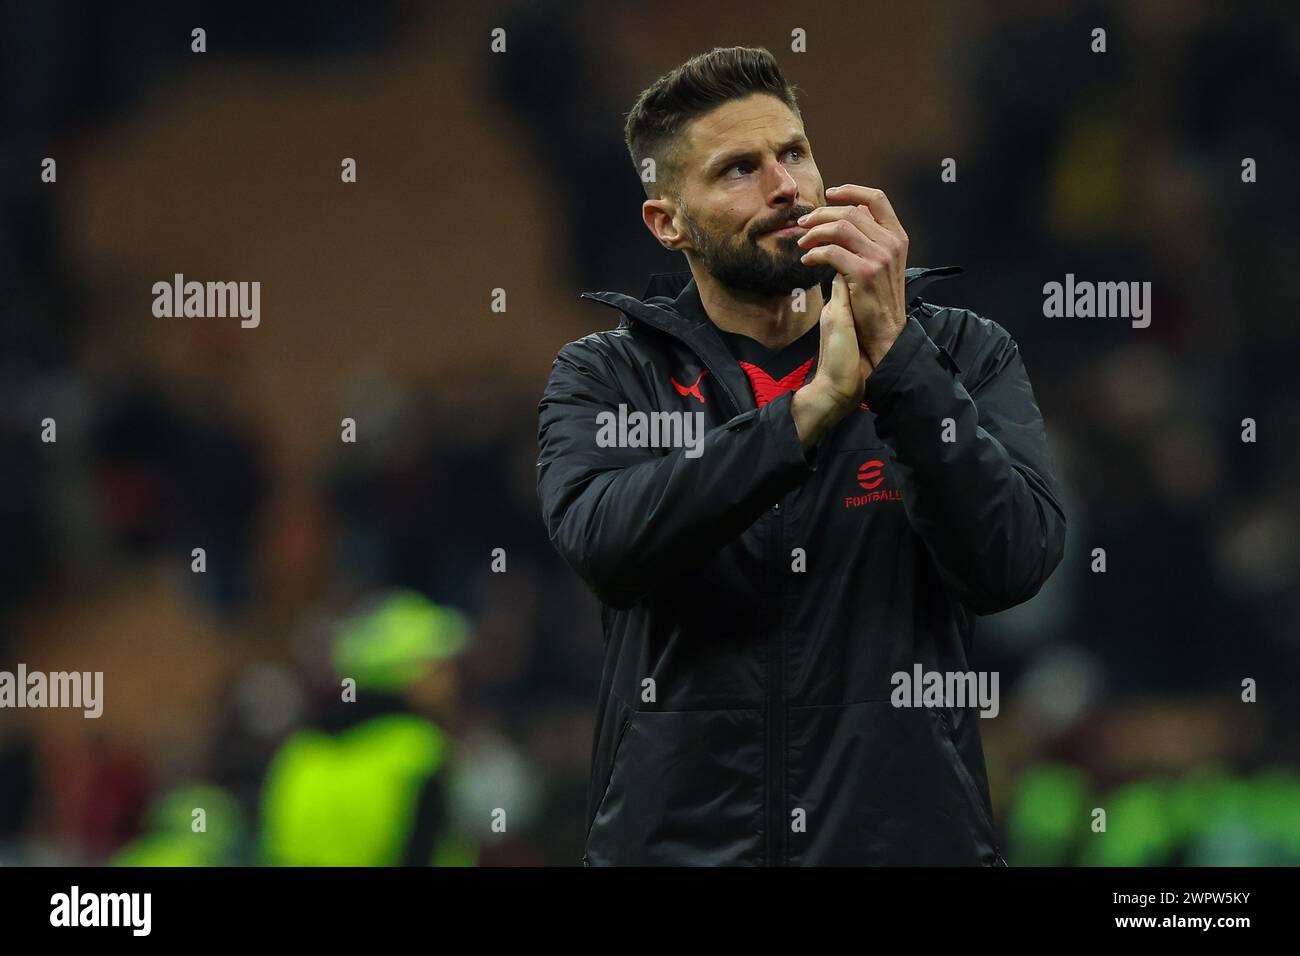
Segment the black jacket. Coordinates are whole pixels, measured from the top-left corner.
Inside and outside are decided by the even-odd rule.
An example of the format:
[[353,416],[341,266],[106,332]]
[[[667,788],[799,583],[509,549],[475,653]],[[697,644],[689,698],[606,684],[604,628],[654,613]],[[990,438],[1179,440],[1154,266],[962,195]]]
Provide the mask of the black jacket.
[[[655,276],[644,301],[613,292],[582,293],[623,313],[617,328],[588,335],[560,349],[539,407],[538,491],[549,536],[564,559],[601,599],[605,649],[589,788],[584,864],[754,865],[923,864],[1005,865],[997,845],[975,707],[893,707],[891,675],[901,671],[967,671],[975,617],[1017,605],[1035,595],[1063,555],[1065,519],[1043,424],[1016,344],[1002,327],[965,309],[931,306],[916,294],[925,283],[961,269],[908,269],[908,322],[867,383],[863,403],[804,455],[790,411],[791,391],[757,409],[747,379],[705,313],[690,272]],[[600,447],[597,415],[623,404],[631,410],[704,412],[704,448]]]

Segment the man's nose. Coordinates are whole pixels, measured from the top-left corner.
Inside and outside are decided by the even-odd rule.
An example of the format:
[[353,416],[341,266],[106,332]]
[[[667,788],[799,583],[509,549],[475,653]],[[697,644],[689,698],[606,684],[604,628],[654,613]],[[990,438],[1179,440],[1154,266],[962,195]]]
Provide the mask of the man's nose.
[[775,162],[769,185],[769,196],[771,200],[782,196],[792,205],[797,199],[799,191],[798,184],[782,163]]

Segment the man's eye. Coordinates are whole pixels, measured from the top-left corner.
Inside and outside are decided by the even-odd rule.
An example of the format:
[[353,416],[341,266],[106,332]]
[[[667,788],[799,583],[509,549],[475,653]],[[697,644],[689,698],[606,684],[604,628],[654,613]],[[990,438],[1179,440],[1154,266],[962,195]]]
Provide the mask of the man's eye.
[[[753,165],[747,161],[741,161],[724,170],[724,175],[729,176],[736,170],[740,169],[747,172],[753,170]],[[786,155],[797,154],[796,162],[801,161],[804,157],[804,151],[799,147],[795,147],[786,151]]]

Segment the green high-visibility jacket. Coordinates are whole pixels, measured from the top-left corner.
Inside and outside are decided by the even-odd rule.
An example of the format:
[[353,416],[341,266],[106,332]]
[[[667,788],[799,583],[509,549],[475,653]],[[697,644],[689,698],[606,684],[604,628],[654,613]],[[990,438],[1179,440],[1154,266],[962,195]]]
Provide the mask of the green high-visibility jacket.
[[[477,861],[477,848],[466,840],[444,834],[442,800],[449,743],[442,731],[430,721],[412,714],[391,714],[372,718],[334,735],[308,728],[291,735],[272,759],[264,784],[261,802],[261,853],[268,865],[311,866],[392,866],[421,862],[439,866],[474,866]],[[431,846],[420,846],[429,835]]]

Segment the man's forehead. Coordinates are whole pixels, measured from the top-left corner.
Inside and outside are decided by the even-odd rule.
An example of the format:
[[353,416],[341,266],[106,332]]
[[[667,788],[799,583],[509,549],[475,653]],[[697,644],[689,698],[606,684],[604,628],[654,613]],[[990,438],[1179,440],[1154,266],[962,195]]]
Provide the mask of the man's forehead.
[[781,101],[771,96],[757,95],[744,100],[730,101],[693,120],[686,129],[687,153],[690,165],[702,170],[715,159],[738,150],[757,148],[768,145],[779,145],[805,135],[800,119]]

